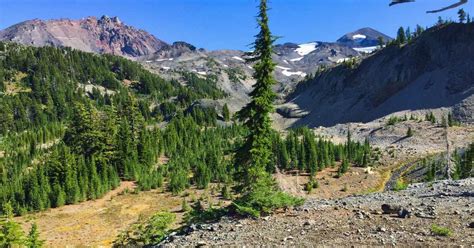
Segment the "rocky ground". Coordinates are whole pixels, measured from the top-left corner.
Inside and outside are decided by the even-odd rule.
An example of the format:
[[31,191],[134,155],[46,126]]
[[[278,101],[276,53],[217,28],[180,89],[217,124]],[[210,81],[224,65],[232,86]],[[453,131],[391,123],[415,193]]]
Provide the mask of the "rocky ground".
[[[449,246],[468,247],[474,247],[474,178],[458,181],[441,181],[430,184],[413,184],[405,191],[378,193],[348,197],[336,200],[308,199],[303,206],[258,219],[235,219],[227,216],[216,223],[193,225],[181,234],[174,233],[159,246],[165,247],[204,246],[293,246],[301,247],[320,246],[405,246],[413,247],[422,246],[434,246],[445,247]],[[449,236],[440,236],[432,231],[432,225],[436,225],[448,228],[453,233]],[[382,204],[387,204],[394,210],[392,214],[383,214]]]

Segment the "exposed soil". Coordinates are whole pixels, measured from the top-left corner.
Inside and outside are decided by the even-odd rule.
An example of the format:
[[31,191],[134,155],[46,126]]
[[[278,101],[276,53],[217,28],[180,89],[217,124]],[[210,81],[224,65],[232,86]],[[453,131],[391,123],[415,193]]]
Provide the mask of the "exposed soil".
[[281,189],[291,194],[308,198],[315,198],[330,199],[346,197],[353,194],[365,192],[371,192],[376,190],[381,182],[382,178],[381,172],[372,168],[351,167],[348,172],[339,178],[335,178],[337,171],[337,167],[332,168],[327,168],[317,173],[315,177],[319,184],[318,188],[309,193],[305,189],[305,184],[309,181],[310,177],[307,175],[292,175],[280,173],[276,174],[275,177]]
[[181,204],[180,198],[171,196],[172,195],[157,191],[141,192],[137,194],[125,193],[127,191],[132,192],[135,185],[133,182],[122,182],[118,188],[106,194],[103,198],[92,201],[88,201],[73,205],[69,205],[58,208],[48,210],[43,212],[30,214],[17,218],[17,221],[23,224],[24,228],[28,229],[32,220],[38,224],[40,231],[40,237],[45,240],[47,247],[86,246],[110,246],[113,241],[119,232],[136,221],[141,216],[145,217],[151,215],[157,211],[172,210]]

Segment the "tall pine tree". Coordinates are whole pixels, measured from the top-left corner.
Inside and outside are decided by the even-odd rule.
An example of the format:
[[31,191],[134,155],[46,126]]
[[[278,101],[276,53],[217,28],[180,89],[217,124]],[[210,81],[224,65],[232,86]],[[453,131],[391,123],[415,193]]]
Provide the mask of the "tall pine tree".
[[250,190],[260,184],[269,184],[270,175],[264,170],[270,162],[270,158],[272,155],[271,147],[272,149],[271,139],[272,131],[270,113],[274,111],[273,103],[275,95],[271,87],[276,83],[273,74],[276,65],[272,60],[272,50],[273,44],[276,39],[271,33],[268,25],[267,4],[267,0],[261,0],[257,20],[260,31],[256,36],[256,40],[254,44],[254,51],[249,55],[248,62],[256,62],[253,67],[255,71],[253,76],[256,80],[253,91],[249,94],[253,100],[238,112],[237,116],[249,130],[249,133],[244,144],[237,155],[237,163],[243,173],[241,179],[244,186]]
[[272,137],[273,131],[271,126],[272,122],[269,115],[274,111],[273,102],[276,96],[271,87],[276,83],[273,74],[276,65],[272,60],[272,48],[276,38],[272,35],[268,25],[269,19],[267,13],[267,0],[261,0],[257,20],[260,31],[256,36],[256,40],[254,44],[254,51],[248,54],[248,62],[255,62],[253,67],[255,71],[253,76],[256,81],[253,90],[250,94],[252,101],[237,113],[237,117],[248,128],[249,132],[243,145],[236,154],[236,163],[239,173],[237,173],[238,178],[241,183],[242,197],[236,203],[238,210],[247,214],[258,215],[262,212],[269,212],[274,209],[297,203],[300,201],[279,191],[268,170],[273,167]]

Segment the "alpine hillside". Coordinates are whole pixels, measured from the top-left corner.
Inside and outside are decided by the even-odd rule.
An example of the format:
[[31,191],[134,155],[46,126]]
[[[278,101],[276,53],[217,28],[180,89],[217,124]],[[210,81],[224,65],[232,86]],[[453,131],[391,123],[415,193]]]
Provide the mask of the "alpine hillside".
[[474,37],[474,24],[454,24],[436,26],[426,31],[418,37],[403,45],[390,45],[361,61],[343,64],[318,74],[313,78],[301,83],[290,96],[288,102],[279,108],[279,113],[288,117],[297,117],[293,125],[328,126],[351,122],[368,122],[398,112],[437,109],[451,110],[457,120],[468,123],[473,123],[474,97],[474,75],[471,69],[474,65],[474,50],[472,44]]

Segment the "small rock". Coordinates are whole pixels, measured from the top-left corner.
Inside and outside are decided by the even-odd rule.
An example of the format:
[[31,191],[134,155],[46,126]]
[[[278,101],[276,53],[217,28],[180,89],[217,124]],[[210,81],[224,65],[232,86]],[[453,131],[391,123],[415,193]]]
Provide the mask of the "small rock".
[[472,222],[469,224],[469,228],[474,228],[474,222]]
[[291,236],[287,236],[289,237],[285,237],[283,240],[283,241],[292,240],[295,238]]
[[310,226],[314,223],[310,220],[306,220],[308,221],[305,221],[303,225],[306,226]]
[[402,208],[402,207],[398,205],[386,204],[382,204],[381,208],[384,214],[395,214],[399,212]]
[[409,211],[405,209],[401,209],[398,213],[399,214],[397,214],[399,218],[410,218],[411,216],[411,215],[410,211]]
[[202,247],[207,245],[208,244],[204,241],[200,241],[197,243],[197,247]]

